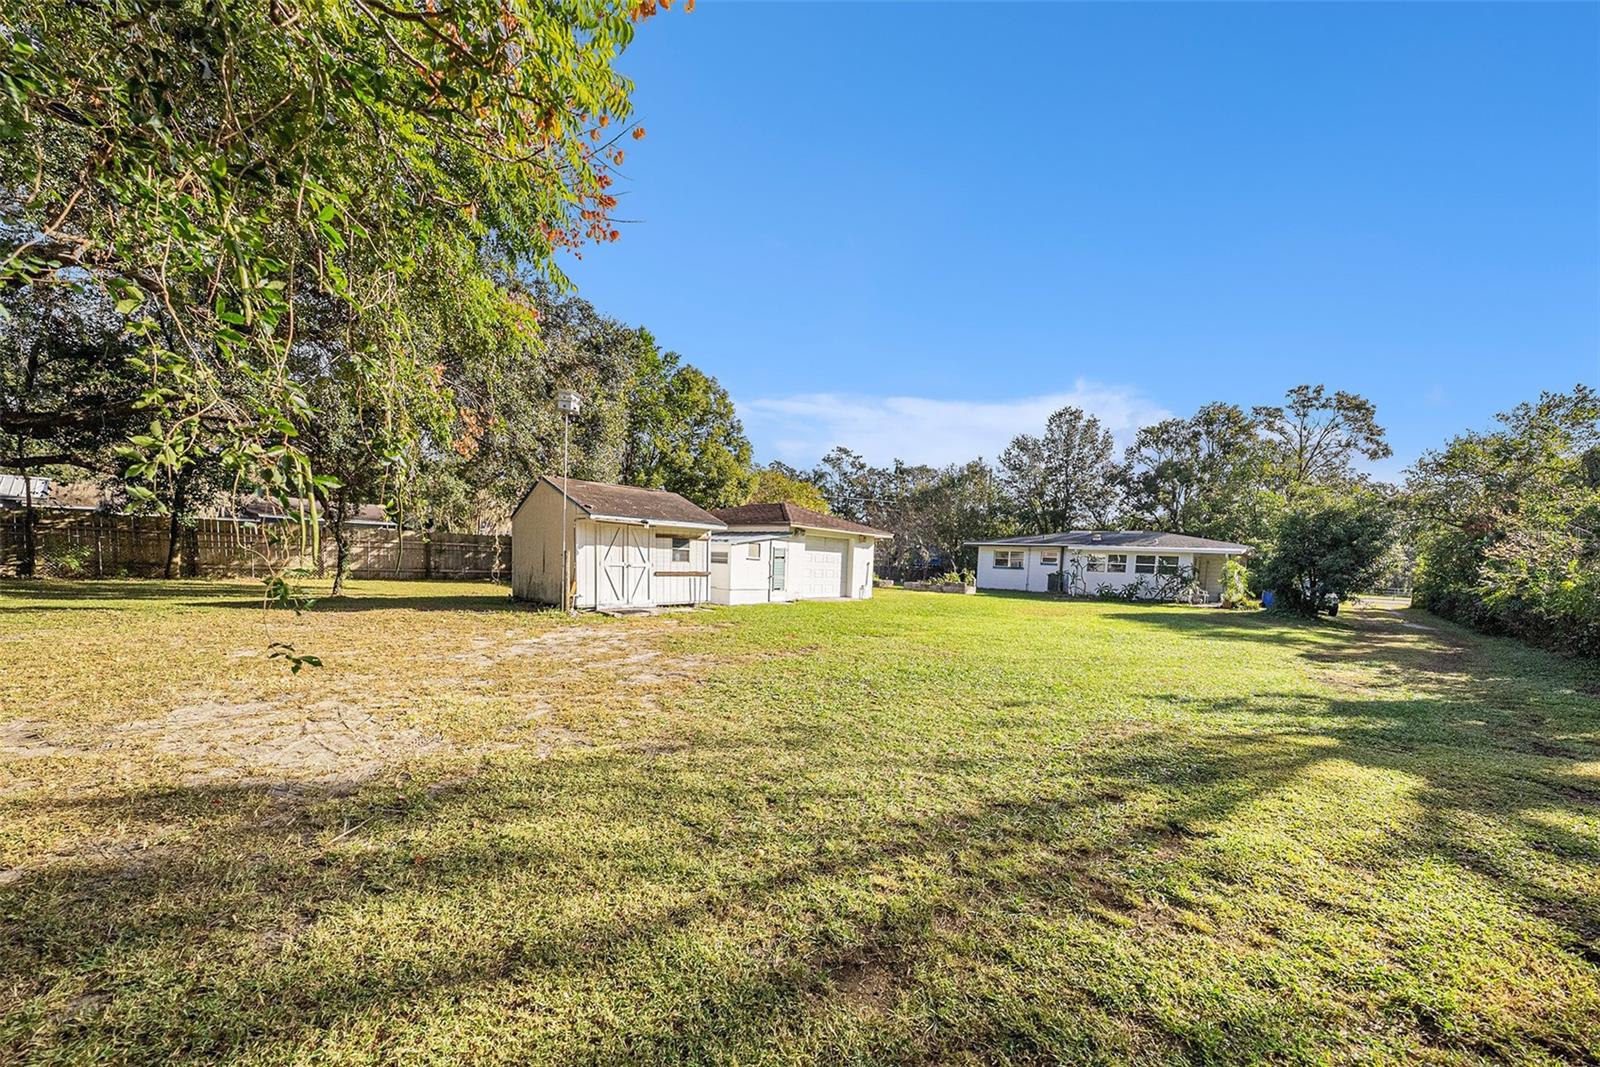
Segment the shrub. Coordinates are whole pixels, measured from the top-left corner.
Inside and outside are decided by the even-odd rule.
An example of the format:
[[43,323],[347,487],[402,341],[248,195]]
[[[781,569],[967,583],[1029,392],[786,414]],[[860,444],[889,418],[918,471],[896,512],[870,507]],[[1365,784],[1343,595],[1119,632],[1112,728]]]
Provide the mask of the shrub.
[[1221,602],[1223,607],[1231,609],[1246,605],[1250,600],[1248,585],[1248,570],[1238,559],[1229,559],[1224,564],[1221,574]]
[[1352,491],[1317,490],[1303,492],[1276,520],[1272,547],[1261,565],[1262,587],[1274,590],[1279,608],[1307,615],[1322,613],[1354,593],[1370,587],[1382,573],[1395,532],[1395,511],[1389,500],[1374,491],[1360,489]]

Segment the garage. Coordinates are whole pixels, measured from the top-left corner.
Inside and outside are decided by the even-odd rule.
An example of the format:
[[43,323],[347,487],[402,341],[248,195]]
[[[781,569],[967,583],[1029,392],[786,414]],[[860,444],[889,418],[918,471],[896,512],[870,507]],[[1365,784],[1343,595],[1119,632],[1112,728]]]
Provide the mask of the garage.
[[875,544],[893,536],[890,532],[786,502],[747,504],[714,510],[711,514],[728,527],[712,535],[711,568],[712,601],[725,604],[769,603],[807,599],[866,599],[871,597]]
[[843,596],[843,579],[848,539],[824,537],[808,533],[805,537],[798,573],[798,595],[802,598],[828,598]]

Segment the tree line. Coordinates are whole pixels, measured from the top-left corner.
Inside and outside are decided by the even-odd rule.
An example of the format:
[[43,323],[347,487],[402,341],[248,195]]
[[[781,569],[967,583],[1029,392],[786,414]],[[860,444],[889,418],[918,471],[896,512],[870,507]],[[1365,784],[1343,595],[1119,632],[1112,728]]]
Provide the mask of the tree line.
[[882,552],[888,566],[911,571],[933,566],[973,566],[974,554],[963,546],[971,540],[1088,528],[1162,530],[1258,545],[1267,541],[1281,512],[1333,491],[1372,503],[1384,490],[1358,472],[1357,461],[1391,455],[1372,403],[1356,394],[1305,384],[1289,391],[1282,403],[1249,408],[1225,402],[1206,403],[1191,416],[1170,418],[1140,429],[1129,446],[1119,452],[1110,431],[1092,414],[1068,405],[1050,416],[1041,432],[1017,434],[992,464],[981,457],[942,468],[901,462],[875,467],[847,448],[833,448],[812,471],[784,470],[817,485],[833,512],[895,532],[896,537]]
[[[773,474],[752,469],[751,448],[727,391],[713,378],[659,344],[647,329],[626,325],[546,282],[534,282],[527,296],[539,330],[516,343],[453,346],[438,352],[435,373],[448,392],[448,410],[432,413],[411,457],[395,455],[395,437],[373,422],[374,410],[361,376],[345,371],[314,336],[296,341],[293,364],[303,369],[307,403],[295,434],[321,484],[317,508],[336,544],[335,581],[343,575],[350,534],[345,522],[364,504],[383,503],[397,520],[421,529],[490,530],[504,527],[521,495],[541,474],[560,474],[564,429],[569,437],[569,469],[572,477],[672,489],[707,507],[745,503],[759,485],[774,486]],[[0,401],[15,411],[70,410],[89,390],[98,396],[137,396],[141,378],[126,322],[97,290],[41,285],[0,292]],[[11,439],[0,457],[0,468],[101,480],[121,507],[166,513],[173,524],[172,553],[178,552],[177,531],[205,512],[268,488],[236,475],[224,460],[224,441],[199,438],[179,458],[172,475],[139,494],[146,483],[128,473],[130,433],[138,444],[140,428],[117,420],[79,420]],[[554,401],[557,388],[574,388],[583,398],[582,410],[566,427]],[[33,563],[25,545],[21,570]]]
[[841,447],[810,471],[751,467],[750,448],[725,390],[650,336],[564,296],[558,257],[621,237],[616,185],[628,146],[646,132],[631,118],[632,85],[615,64],[658,0],[608,0],[552,5],[530,0],[465,0],[447,5],[193,4],[124,0],[78,5],[16,0],[0,32],[0,467],[26,474],[87,470],[117,481],[131,506],[168,513],[174,529],[217,494],[260,493],[295,507],[318,506],[337,527],[358,503],[381,501],[406,523],[458,526],[497,522],[532,477],[557,468],[556,386],[576,386],[590,401],[573,428],[573,470],[588,477],[671,487],[710,507],[757,497],[796,499],[895,531],[883,558],[891,568],[958,564],[968,539],[1082,526],[1166,528],[1257,545],[1256,580],[1315,610],[1324,593],[1371,583],[1401,545],[1415,558],[1419,596],[1434,609],[1486,627],[1590,649],[1596,644],[1595,394],[1584,386],[1509,410],[1496,431],[1461,435],[1419,462],[1400,491],[1360,478],[1357,461],[1389,455],[1371,403],[1354,394],[1301,385],[1280,403],[1247,408],[1220,402],[1142,430],[1121,456],[1094,416],[1069,408],[1012,441],[994,462],[876,467]]
[[1585,654],[1600,654],[1600,393],[1580,383],[1567,393],[1546,393],[1499,416],[1497,430],[1462,434],[1414,463],[1399,486],[1363,475],[1360,464],[1392,455],[1373,403],[1357,394],[1314,385],[1295,386],[1280,403],[1246,407],[1220,401],[1143,428],[1120,454],[1108,429],[1093,415],[1071,406],[1051,414],[1041,432],[1016,435],[993,464],[981,458],[942,467],[895,462],[877,467],[846,447],[834,448],[809,472],[776,465],[787,476],[813,484],[834,513],[892,531],[896,537],[878,550],[881,564],[890,573],[914,575],[975,566],[974,540],[1087,528],[1180,532],[1253,546],[1250,581],[1257,591],[1271,589],[1288,608],[1314,614],[1336,599],[1386,583],[1413,584],[1418,604],[1473,626]]

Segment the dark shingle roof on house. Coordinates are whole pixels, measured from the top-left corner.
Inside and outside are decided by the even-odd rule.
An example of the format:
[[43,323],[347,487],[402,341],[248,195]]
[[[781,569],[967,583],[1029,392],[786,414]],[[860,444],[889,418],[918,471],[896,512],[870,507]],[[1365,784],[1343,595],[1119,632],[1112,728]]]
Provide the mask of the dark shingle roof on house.
[[1184,549],[1242,553],[1251,551],[1251,546],[1182,534],[1150,531],[1067,531],[1009,538],[971,541],[968,546],[1020,546],[1086,548],[1146,548],[1180,550]]
[[[642,520],[651,522],[687,524],[721,528],[724,524],[715,516],[680,495],[663,489],[653,489],[569,479],[565,481],[567,498],[591,516]],[[563,479],[544,476],[543,480],[560,492],[563,486]]]
[[731,527],[797,527],[845,532],[863,536],[882,538],[893,537],[892,533],[856,522],[825,514],[791,503],[752,503],[728,508],[714,509],[711,513]]

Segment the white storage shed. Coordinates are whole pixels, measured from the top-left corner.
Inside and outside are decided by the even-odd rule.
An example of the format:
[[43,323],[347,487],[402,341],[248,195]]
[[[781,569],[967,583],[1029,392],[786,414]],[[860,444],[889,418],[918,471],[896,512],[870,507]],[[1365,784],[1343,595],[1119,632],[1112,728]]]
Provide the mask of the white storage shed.
[[[512,518],[512,593],[517,598],[550,605],[562,605],[565,582],[568,606],[578,609],[620,609],[699,604],[710,600],[710,534],[725,527],[720,520],[678,494],[663,490],[542,477],[521,500]],[[563,574],[563,549],[568,563]]]

